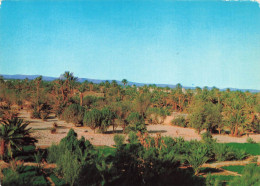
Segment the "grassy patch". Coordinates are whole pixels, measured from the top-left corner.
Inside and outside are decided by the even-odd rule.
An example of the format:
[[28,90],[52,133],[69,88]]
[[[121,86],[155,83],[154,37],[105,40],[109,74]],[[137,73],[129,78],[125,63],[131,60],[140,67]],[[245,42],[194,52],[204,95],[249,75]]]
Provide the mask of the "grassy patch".
[[227,182],[232,180],[237,176],[225,175],[213,175],[211,176],[223,182]]
[[111,147],[107,146],[95,146],[95,148],[105,155],[110,155],[114,156],[116,151],[116,148]]
[[227,145],[233,148],[242,149],[246,151],[246,153],[250,154],[251,155],[260,155],[260,145],[256,143],[257,144],[245,143],[227,143]]
[[224,169],[230,171],[235,172],[239,174],[242,174],[242,170],[243,171],[245,166],[242,166],[239,165],[235,166],[227,166],[221,167]]

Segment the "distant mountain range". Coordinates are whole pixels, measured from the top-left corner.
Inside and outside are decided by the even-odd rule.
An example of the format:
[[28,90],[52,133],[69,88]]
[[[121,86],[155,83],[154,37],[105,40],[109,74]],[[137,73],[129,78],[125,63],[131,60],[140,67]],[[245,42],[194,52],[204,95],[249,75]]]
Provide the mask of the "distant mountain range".
[[[30,80],[32,80],[40,76],[41,75],[22,75],[18,74],[14,75],[8,75],[0,74],[1,75],[5,78],[3,79],[18,79],[22,80],[27,78]],[[83,82],[87,80],[87,81],[92,82],[96,84],[107,81],[112,82],[112,80],[103,80],[84,78],[78,78],[79,83],[80,82]],[[260,92],[260,90],[252,89],[246,89],[228,88],[232,91],[234,91],[239,90],[245,92],[243,91],[248,91],[254,93]],[[151,85],[149,84],[144,83],[130,82],[129,80],[128,85],[133,86],[131,85],[136,85],[137,87],[147,85]],[[164,87],[175,88],[176,86],[177,85],[167,84],[154,84],[158,87]],[[60,77],[54,77],[42,76],[43,80],[46,81],[52,81],[57,79]],[[188,87],[184,86],[185,89],[195,89],[195,87]],[[122,82],[117,80],[116,80],[118,84],[122,85]],[[222,90],[222,91],[228,89],[226,88],[224,89],[219,89]],[[207,87],[210,89],[213,87]]]

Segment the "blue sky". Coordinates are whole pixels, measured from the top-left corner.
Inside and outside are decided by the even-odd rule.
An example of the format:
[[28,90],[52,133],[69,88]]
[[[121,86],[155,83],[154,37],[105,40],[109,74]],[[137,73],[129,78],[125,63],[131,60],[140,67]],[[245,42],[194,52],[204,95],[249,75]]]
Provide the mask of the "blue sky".
[[131,81],[147,83],[160,83],[175,84],[180,83],[186,86],[215,86],[221,88],[229,87],[251,89],[260,89],[260,9],[258,4],[253,2],[189,1],[111,1],[64,1],[60,0],[14,1],[2,1],[0,12],[0,74],[38,74],[57,77],[66,70],[72,71],[76,76],[97,79],[112,79],[121,80],[125,78]]

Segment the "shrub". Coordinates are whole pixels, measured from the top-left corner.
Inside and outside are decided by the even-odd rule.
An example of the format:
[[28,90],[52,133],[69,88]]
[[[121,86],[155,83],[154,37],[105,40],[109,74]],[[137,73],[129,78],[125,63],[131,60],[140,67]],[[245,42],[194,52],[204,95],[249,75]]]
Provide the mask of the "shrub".
[[163,123],[166,117],[166,116],[170,115],[170,113],[167,108],[157,107],[152,107],[148,108],[148,109],[146,113],[146,116],[149,116],[149,123],[152,124],[159,124]]
[[235,149],[225,144],[215,144],[213,148],[214,153],[215,155],[215,159],[219,161],[236,160],[241,160],[247,157],[248,155],[244,150],[240,149]]
[[171,121],[172,125],[174,125],[182,127],[187,127],[187,123],[184,117],[183,116],[179,116],[181,117],[178,117],[174,119]]
[[201,145],[197,148],[193,148],[191,152],[187,157],[187,160],[192,167],[195,173],[196,176],[199,172],[199,168],[207,161],[208,161],[209,157],[207,157],[207,147],[203,146],[205,145]]
[[66,185],[66,183],[63,179],[59,179],[55,174],[51,174],[50,177],[53,182],[55,185],[56,186],[62,186]]
[[130,131],[128,135],[128,139],[129,143],[134,144],[134,143],[138,143],[139,142],[138,139],[137,133],[133,131]]
[[209,173],[206,178],[206,186],[219,186],[220,184],[220,179],[218,179],[218,178],[211,175],[211,173]]
[[124,144],[125,138],[125,136],[124,135],[120,135],[116,134],[114,137],[114,141],[117,147],[118,147]]
[[255,185],[260,185],[260,167],[255,164],[248,164],[244,169],[241,177],[237,177],[233,180],[231,181],[229,185],[231,186],[235,186],[239,185],[242,186]]
[[85,113],[83,123],[84,125],[90,127],[95,133],[95,129],[101,126],[102,119],[102,115],[101,111],[100,111],[97,109],[93,109],[89,111],[86,111]]
[[250,137],[247,138],[247,143],[255,144],[256,142]]
[[84,111],[84,107],[81,106],[77,104],[72,104],[64,110],[63,115],[63,119],[67,122],[71,122],[75,124],[75,125],[80,124],[82,125],[83,123]]
[[13,168],[4,169],[3,172],[4,177],[2,183],[4,185],[10,185],[21,186],[25,185],[38,186],[47,186],[48,184],[45,178],[41,175],[40,175],[36,172],[34,167],[28,166],[22,166],[22,165],[13,169]]
[[207,131],[201,134],[202,140],[202,141],[207,142],[212,140],[213,138],[213,137],[209,131]]
[[59,158],[57,162],[57,172],[62,176],[66,183],[69,183],[70,185],[74,185],[79,175],[81,167],[81,164],[79,160],[78,162],[78,157],[72,152],[67,149],[64,149],[63,153]]
[[135,131],[133,132],[141,131],[139,132],[143,133],[147,131],[144,121],[143,117],[138,113],[136,112],[131,113],[128,117],[127,120],[127,121],[129,124],[126,128],[126,132],[129,133],[131,131]]
[[[162,139],[158,136],[154,138],[144,135],[145,139],[149,142],[147,147],[145,144],[137,143],[132,143],[124,145],[117,149],[114,161],[115,172],[114,177],[115,178],[111,183],[111,185],[203,185],[200,178],[191,176],[191,173],[177,168],[179,165],[178,161],[176,161],[173,154],[166,152],[170,150],[164,143]],[[173,141],[168,140],[169,144]]]
[[59,145],[52,145],[48,150],[48,162],[56,163],[57,167],[56,171],[59,175],[63,177],[66,182],[67,183],[71,185],[77,185],[76,183],[81,176],[82,178],[81,172],[83,168],[84,168],[86,164],[93,163],[94,160],[95,162],[95,152],[94,148],[90,143],[90,142],[83,137],[79,140],[77,139],[77,135],[72,128],[68,133],[66,137],[61,140]]

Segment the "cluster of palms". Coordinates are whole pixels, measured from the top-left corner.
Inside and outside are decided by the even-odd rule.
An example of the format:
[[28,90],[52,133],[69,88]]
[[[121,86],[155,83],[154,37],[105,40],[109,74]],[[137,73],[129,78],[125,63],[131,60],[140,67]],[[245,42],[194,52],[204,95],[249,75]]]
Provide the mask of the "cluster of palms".
[[16,118],[6,120],[1,122],[0,127],[0,153],[1,159],[11,158],[12,160],[13,156],[13,151],[16,150],[22,150],[23,146],[33,144],[37,141],[34,138],[30,137],[30,132],[31,128],[28,128],[28,122],[24,122],[23,120],[16,117]]
[[[187,122],[190,122],[190,126],[200,130],[206,129],[212,132],[216,130],[221,130],[226,129],[230,130],[231,134],[236,136],[248,132],[259,132],[260,93],[254,93],[228,90],[222,91],[216,88],[209,89],[206,87],[186,90],[179,84],[174,88],[164,87],[158,87],[155,85],[145,85],[141,87],[129,86],[127,80],[123,79],[121,84],[114,80],[110,82],[106,81],[98,84],[86,81],[82,83],[78,82],[76,77],[70,72],[65,72],[60,78],[54,81],[50,82],[43,81],[41,76],[32,81],[26,80],[15,80],[1,81],[0,99],[11,104],[17,104],[22,106],[29,102],[36,113],[37,112],[36,116],[45,116],[52,112],[61,117],[65,109],[72,104],[77,104],[83,107],[87,110],[109,108],[116,113],[116,120],[118,124],[126,125],[126,118],[133,112],[137,112],[147,121],[155,115],[165,118],[165,113],[169,114],[174,111],[187,113],[192,117],[189,117]],[[98,96],[99,99],[93,98]]]

